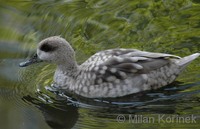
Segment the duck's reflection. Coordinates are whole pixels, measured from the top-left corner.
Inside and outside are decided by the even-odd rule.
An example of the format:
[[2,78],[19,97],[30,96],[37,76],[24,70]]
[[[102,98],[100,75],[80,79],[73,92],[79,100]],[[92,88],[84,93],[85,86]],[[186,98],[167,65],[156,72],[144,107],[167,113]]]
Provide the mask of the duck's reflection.
[[46,104],[42,101],[36,97],[35,98],[31,96],[27,95],[29,96],[25,96],[21,99],[29,103],[31,103],[33,104],[41,110],[43,114],[47,124],[53,129],[68,129],[72,128],[75,124],[78,118],[78,108],[73,105],[67,104],[63,101],[56,101],[55,103],[47,104]]
[[[102,113],[104,118],[110,118],[110,116],[114,116],[116,114],[138,114],[146,112],[156,114],[172,114],[176,113],[176,108],[174,108],[178,103],[176,102],[186,94],[184,93],[179,93],[179,92],[192,86],[193,85],[186,85],[179,87],[174,87],[179,84],[175,84],[170,86],[153,91],[143,92],[136,94],[125,96],[121,98],[104,98],[92,99],[84,98],[80,96],[72,96],[64,94],[60,94],[59,92],[51,91],[54,95],[57,94],[56,98],[51,98],[44,94],[40,93],[35,96],[24,96],[23,99],[26,102],[33,104],[41,110],[48,125],[54,129],[70,129],[75,125],[77,121],[79,116],[78,111],[78,107],[83,108],[87,108],[89,111],[91,116],[95,118],[102,117]],[[190,92],[191,96],[194,92]]]

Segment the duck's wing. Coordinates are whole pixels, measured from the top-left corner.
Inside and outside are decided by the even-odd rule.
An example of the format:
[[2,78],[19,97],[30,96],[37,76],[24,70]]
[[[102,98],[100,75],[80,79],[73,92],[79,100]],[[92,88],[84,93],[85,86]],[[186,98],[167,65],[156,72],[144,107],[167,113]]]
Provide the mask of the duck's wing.
[[180,59],[180,57],[179,56],[171,55],[172,54],[157,53],[149,52],[136,50],[132,51],[124,49],[122,50],[114,50],[109,54],[116,55],[111,58],[110,58],[105,62],[100,65],[102,68],[102,66],[106,66],[109,68],[115,68],[120,71],[128,72],[132,72],[136,73],[138,72],[142,73],[146,73],[153,70],[158,69],[170,63],[176,59]]
[[[114,50],[109,50],[103,51],[95,55],[90,59],[95,61],[95,58],[99,58],[100,61],[94,64],[93,65],[94,61],[93,62],[91,66],[91,72],[95,72],[96,76],[96,78],[100,78],[104,80],[102,81],[115,80],[112,78],[123,79],[127,78],[130,74],[134,75],[141,74],[146,74],[151,71],[154,70],[158,69],[170,63],[175,59],[179,59],[180,57],[173,55],[160,53],[156,53],[141,51],[134,49],[112,49]],[[105,61],[103,57],[103,55],[109,58],[105,58]],[[93,61],[88,60],[88,63]]]

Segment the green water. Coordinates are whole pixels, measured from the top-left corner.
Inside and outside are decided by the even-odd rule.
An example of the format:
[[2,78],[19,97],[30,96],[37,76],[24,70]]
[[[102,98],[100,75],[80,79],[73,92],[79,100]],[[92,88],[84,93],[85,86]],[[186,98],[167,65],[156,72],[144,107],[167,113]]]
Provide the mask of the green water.
[[[70,128],[77,129],[99,129],[103,128],[107,129],[160,128],[174,129],[179,128],[200,128],[200,58],[194,60],[179,77],[175,83],[160,89],[128,96],[123,98],[111,99],[92,99],[75,98],[63,95],[57,95],[45,89],[45,86],[49,86],[53,80],[52,77],[56,66],[43,63],[24,68],[20,68],[18,64],[30,57],[34,54],[38,42],[44,38],[55,35],[60,35],[71,43],[76,52],[77,61],[81,63],[98,51],[113,48],[134,48],[147,51],[167,53],[183,56],[189,55],[196,52],[200,52],[200,2],[197,0],[101,0],[49,0],[23,1],[1,0],[0,3],[0,129],[66,129]],[[177,121],[181,117],[185,119]]]

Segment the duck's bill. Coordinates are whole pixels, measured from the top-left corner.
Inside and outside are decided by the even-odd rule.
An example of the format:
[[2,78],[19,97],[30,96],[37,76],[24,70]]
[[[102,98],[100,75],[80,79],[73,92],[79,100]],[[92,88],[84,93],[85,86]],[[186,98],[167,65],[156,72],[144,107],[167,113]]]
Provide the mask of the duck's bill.
[[38,63],[43,61],[39,59],[36,53],[32,58],[24,62],[22,62],[18,65],[21,67],[25,67],[30,65],[33,64]]

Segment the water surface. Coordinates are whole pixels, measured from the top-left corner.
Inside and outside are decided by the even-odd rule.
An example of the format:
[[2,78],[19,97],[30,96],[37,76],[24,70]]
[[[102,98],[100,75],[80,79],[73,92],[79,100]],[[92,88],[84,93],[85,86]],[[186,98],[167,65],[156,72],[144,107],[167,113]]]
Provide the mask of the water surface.
[[[70,96],[63,94],[48,91],[45,87],[50,85],[53,81],[52,77],[55,69],[55,65],[43,63],[24,68],[18,67],[19,63],[31,57],[34,53],[38,42],[44,38],[55,35],[60,35],[65,38],[71,43],[76,52],[77,61],[81,63],[98,51],[113,48],[134,48],[148,51],[175,54],[181,56],[189,55],[196,52],[200,52],[200,3],[196,0],[167,1],[157,0],[144,0],[140,1],[124,0],[123,1],[113,0],[108,1],[104,0],[69,0],[47,1],[11,1],[1,0],[0,5],[0,108],[0,129],[67,129],[71,128],[78,129],[96,129],[100,128],[115,129],[152,128],[200,128],[200,122],[199,118],[200,112],[200,58],[193,61],[174,83],[170,85],[154,91],[148,91],[120,98],[110,99],[87,99],[75,96]],[[172,121],[173,117],[188,117],[189,121]],[[139,121],[140,118],[149,118],[149,121]],[[196,121],[192,121],[192,117],[196,117]],[[138,118],[137,122],[134,118]]]

